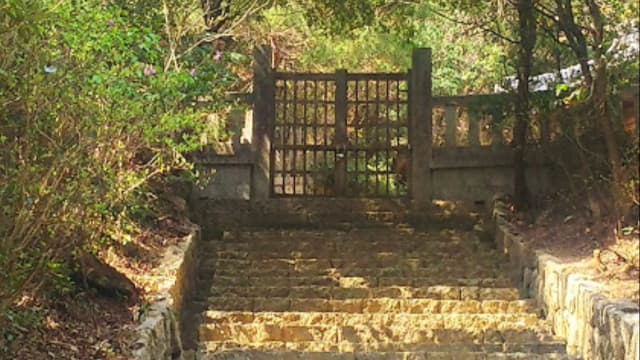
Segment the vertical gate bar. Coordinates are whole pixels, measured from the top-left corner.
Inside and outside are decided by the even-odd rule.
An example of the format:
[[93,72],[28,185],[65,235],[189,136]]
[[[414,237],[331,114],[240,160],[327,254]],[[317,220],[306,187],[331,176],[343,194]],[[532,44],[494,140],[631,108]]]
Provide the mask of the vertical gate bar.
[[389,196],[390,194],[390,171],[391,173],[390,164],[390,154],[389,150],[392,144],[390,137],[390,128],[391,124],[389,116],[390,98],[390,83],[388,79],[386,81],[385,95],[386,95],[385,109],[385,113],[386,119],[385,118],[386,137],[385,141],[386,155],[385,163],[386,181],[386,195]]
[[[317,138],[318,116],[318,91],[319,81],[314,79],[314,106],[313,127],[313,131],[314,135],[312,145],[317,145]],[[317,150],[313,150],[313,169],[314,169],[312,177],[313,177],[313,184],[312,182],[313,190],[313,196],[317,195],[318,190],[316,182],[317,182],[318,176]]]
[[287,97],[288,93],[288,82],[285,78],[284,82],[283,103],[283,119],[281,124],[282,140],[281,144],[287,144],[289,139],[289,133],[287,123],[288,117],[287,115],[289,106]]
[[348,105],[347,82],[347,71],[342,69],[337,71],[335,80],[336,84],[335,93],[335,144],[339,150],[334,153],[335,160],[334,163],[336,171],[336,194],[340,196],[345,195],[346,185],[346,179],[347,165],[346,156],[347,134],[347,109]]
[[298,88],[299,80],[293,80],[293,96],[292,94],[293,101],[293,114],[292,123],[291,127],[293,131],[293,142],[294,150],[292,151],[293,155],[292,169],[291,177],[292,175],[292,189],[293,195],[296,195],[297,169],[297,151],[295,150],[299,144],[299,140],[297,134],[298,130],[297,126],[298,104]]
[[324,80],[325,87],[324,90],[324,112],[323,127],[323,131],[324,145],[328,145],[327,133],[329,128],[328,123],[328,105],[329,101],[328,96],[328,81]]
[[318,116],[318,87],[319,81],[315,79],[314,84],[314,110],[313,125],[313,129],[314,135],[312,144],[317,146],[317,138]]
[[445,104],[445,121],[446,125],[445,140],[445,147],[456,147],[456,140],[457,116],[457,107],[456,109],[457,104]]
[[[401,98],[400,93],[401,89],[401,85],[405,80],[396,80],[396,96],[395,100],[396,104],[396,121],[395,125],[396,133],[396,145],[398,146],[395,155],[400,162],[401,160],[401,153],[400,149],[401,143],[401,126],[405,121],[402,115],[403,106],[407,106],[408,102],[404,105],[401,104]],[[400,184],[399,182],[401,174],[396,173],[395,177],[397,188],[397,194],[400,195]],[[406,121],[407,130],[409,125]],[[406,113],[408,114],[408,110]]]
[[402,126],[400,106],[400,85],[401,81],[399,79],[396,83],[396,121],[395,127],[396,131],[396,138],[397,144],[395,145],[399,146],[400,144],[401,135],[401,130],[400,130]]
[[[270,165],[269,170],[269,196],[273,197],[275,192],[274,187],[275,187],[274,182],[276,171],[275,154],[277,145],[275,143],[278,124],[278,107],[274,105],[274,119],[270,131],[272,131],[271,142],[269,153],[269,161]],[[274,98],[277,98],[277,81],[273,81],[276,88],[274,94]]]
[[282,152],[282,182],[281,186],[282,190],[281,194],[286,196],[286,183],[287,169],[287,165],[286,158],[287,150],[283,149]]
[[375,168],[374,166],[375,172],[375,195],[376,197],[380,195],[379,186],[379,167],[378,169],[379,163],[379,149],[375,149],[377,150],[374,150],[374,154]]
[[390,128],[391,124],[389,115],[390,97],[389,88],[390,84],[389,80],[386,80],[386,97],[385,108],[385,112],[386,120],[385,118],[386,135],[386,139],[387,147],[391,146],[390,132]]
[[[358,135],[360,124],[358,116],[358,109],[359,105],[358,101],[359,97],[358,91],[359,93],[359,81],[357,78],[355,81],[355,85],[354,92],[355,90],[354,107],[354,117],[353,122],[354,120],[355,142],[356,147],[359,143],[358,139],[359,133]],[[356,170],[357,168],[357,156],[356,158]]]
[[378,148],[375,152],[375,189],[376,195],[380,195],[379,186],[379,152],[380,136],[379,132],[380,118],[380,97],[379,95],[381,82],[379,80],[375,80],[375,115],[373,120],[375,121],[374,126],[375,141],[374,142],[375,147]]
[[[361,123],[360,125],[359,112],[359,81],[357,78],[355,81],[355,88],[354,111],[354,121],[355,141],[355,145],[357,149],[360,145],[359,138],[359,134]],[[359,181],[360,177],[359,178],[360,173],[359,164],[359,154],[357,150],[355,152],[355,160],[354,158],[355,166],[355,182],[357,191],[360,192],[360,185]]]
[[324,163],[323,163],[327,173],[323,175],[324,179],[323,180],[323,194],[325,197],[328,193],[329,189],[328,184],[329,186],[329,180],[332,175],[329,171],[329,165],[327,159],[327,149],[323,150],[323,157]]
[[304,136],[303,147],[303,189],[302,194],[306,196],[307,182],[307,158],[306,154],[307,144],[307,105],[308,107],[307,98],[307,82],[308,81],[304,80],[303,85],[303,138]]
[[364,135],[363,143],[365,147],[365,154],[364,158],[365,164],[365,182],[367,189],[367,193],[369,193],[369,170],[370,150],[368,147],[370,140],[371,135],[370,133],[369,110],[369,102],[370,98],[369,85],[369,80],[365,78],[365,112],[363,120],[363,137]]
[[[323,122],[323,145],[328,145],[328,139],[327,135],[328,129],[328,105],[329,101],[328,90],[328,81],[324,79],[324,101],[323,108],[324,110],[323,114],[324,118],[322,124]],[[330,177],[327,158],[327,152],[325,149],[323,153],[324,166],[328,174],[322,176],[326,177],[323,180],[323,195],[326,196],[329,189],[328,185],[329,175]]]
[[[400,175],[398,172],[394,172],[395,180],[395,190],[396,196],[400,196],[400,186],[399,181]],[[401,166],[398,162],[403,160],[400,157],[400,150],[396,150],[398,151],[393,151],[393,153],[395,157],[398,168],[399,170]]]
[[[283,114],[283,119],[281,125],[282,141],[282,145],[288,144],[290,136],[288,124],[288,117],[289,105],[288,101],[289,83],[285,78],[284,83],[283,103],[284,107]],[[282,184],[281,183],[282,190],[281,195],[286,195],[286,185],[285,187],[286,179],[286,151],[283,146],[283,149],[281,153],[282,159],[281,158],[282,164],[281,170]]]

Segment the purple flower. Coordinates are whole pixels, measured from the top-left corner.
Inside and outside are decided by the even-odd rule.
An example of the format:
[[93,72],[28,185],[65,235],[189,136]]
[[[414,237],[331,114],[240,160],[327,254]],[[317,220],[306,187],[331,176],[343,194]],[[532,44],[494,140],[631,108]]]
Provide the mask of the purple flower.
[[195,67],[190,70],[190,75],[193,77],[195,77],[197,73],[197,71]]
[[215,55],[214,58],[214,60],[219,61],[222,59],[222,51],[218,50]]
[[153,76],[157,74],[155,67],[152,65],[145,65],[143,72],[144,75],[148,77],[149,76]]
[[113,27],[115,25],[115,21],[112,19],[111,18],[108,22],[108,26],[111,27]]

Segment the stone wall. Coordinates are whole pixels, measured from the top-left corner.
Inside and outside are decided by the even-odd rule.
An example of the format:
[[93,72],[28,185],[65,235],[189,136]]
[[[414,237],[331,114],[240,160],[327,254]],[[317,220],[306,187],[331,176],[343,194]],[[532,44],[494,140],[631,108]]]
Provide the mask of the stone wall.
[[137,341],[133,344],[133,358],[140,360],[181,360],[185,359],[180,336],[180,316],[188,298],[195,290],[195,278],[197,267],[195,257],[200,236],[200,229],[194,225],[190,234],[182,239],[178,243],[167,248],[160,267],[153,271],[163,280],[160,291],[149,308],[141,318],[141,323],[136,330],[138,337]]
[[[441,168],[433,168],[432,173],[433,199],[458,201],[482,201],[489,202],[495,193],[513,193],[513,165],[500,166],[482,165],[477,166]],[[552,169],[548,166],[529,166],[526,171],[527,183],[533,193],[539,194],[548,192],[552,178]]]
[[199,176],[198,181],[191,194],[192,200],[201,198],[246,200],[250,199],[252,170],[254,159],[254,153],[250,145],[252,120],[252,111],[246,111],[242,109],[234,109],[229,115],[225,122],[232,135],[226,142],[217,143],[195,154],[192,160],[196,163]]
[[499,197],[493,201],[493,220],[496,244],[509,258],[515,270],[512,275],[520,283],[520,289],[524,296],[535,298],[552,324],[554,332],[567,340],[567,350],[569,354],[588,360],[592,359],[613,360],[636,360],[640,358],[639,345],[640,310],[637,303],[628,300],[610,299],[605,296],[603,285],[591,281],[581,274],[572,272],[568,265],[552,255],[532,248],[506,219],[507,209],[505,204]]
[[363,226],[368,225],[383,225],[391,223],[407,222],[409,202],[397,199],[363,199],[325,198],[321,199],[301,198],[276,198],[272,199],[247,201],[243,200],[229,200],[201,199],[193,202],[193,208],[194,220],[203,227],[203,231],[207,234],[223,229],[243,228],[255,226],[278,227],[294,227],[317,228],[326,226],[341,227],[349,227],[355,224]]

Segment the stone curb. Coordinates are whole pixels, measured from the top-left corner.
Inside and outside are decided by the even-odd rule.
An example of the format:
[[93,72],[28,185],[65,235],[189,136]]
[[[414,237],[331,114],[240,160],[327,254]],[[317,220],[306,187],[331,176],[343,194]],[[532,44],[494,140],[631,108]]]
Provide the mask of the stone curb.
[[546,317],[551,323],[555,334],[567,340],[567,352],[571,355],[580,357],[586,360],[596,359],[611,360],[640,360],[639,342],[640,316],[638,304],[629,300],[611,299],[607,298],[602,285],[589,280],[581,274],[572,272],[570,268],[559,259],[543,251],[533,249],[507,220],[508,209],[503,196],[497,194],[492,201],[492,221],[496,245],[509,259],[514,268],[513,276],[519,285],[522,296],[534,298],[542,308]]
[[193,225],[188,235],[184,237],[175,245],[168,247],[165,251],[161,264],[162,271],[173,275],[170,281],[163,283],[159,292],[149,308],[140,319],[140,323],[135,330],[137,339],[132,346],[133,359],[142,360],[184,360],[184,354],[180,334],[180,322],[179,317],[183,310],[183,306],[195,290],[196,254],[195,248],[199,242],[201,232],[199,226]]

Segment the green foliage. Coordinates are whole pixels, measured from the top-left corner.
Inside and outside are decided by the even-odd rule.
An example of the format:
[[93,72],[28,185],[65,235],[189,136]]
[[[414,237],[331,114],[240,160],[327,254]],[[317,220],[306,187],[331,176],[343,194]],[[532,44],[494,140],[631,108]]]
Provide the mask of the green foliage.
[[[273,42],[284,65],[299,71],[333,71],[341,67],[353,72],[401,72],[409,67],[413,47],[433,48],[433,86],[435,95],[458,95],[468,93],[488,93],[508,75],[515,74],[516,47],[517,14],[511,3],[500,0],[483,2],[468,0],[449,1],[321,0],[296,0],[272,2],[243,0],[229,3],[228,12],[216,22],[224,32],[238,32],[236,47],[217,55],[216,34],[207,34],[200,0],[88,0],[55,2],[50,0],[6,0],[0,4],[0,126],[0,269],[0,312],[20,293],[47,280],[64,293],[69,275],[62,263],[77,248],[95,250],[114,241],[127,242],[137,230],[135,221],[145,221],[154,215],[148,204],[148,182],[156,177],[171,174],[172,170],[192,168],[182,155],[199,147],[205,133],[220,137],[229,136],[220,127],[204,120],[206,113],[223,111],[221,99],[224,91],[249,82],[250,50],[252,44]],[[538,40],[534,55],[534,73],[552,71],[575,63],[577,59],[550,17],[538,16]],[[600,3],[605,21],[605,38],[597,45],[606,48],[622,35],[638,14],[638,2],[615,0]],[[637,76],[639,65],[607,58],[610,92],[615,94]],[[558,93],[569,104],[581,103],[590,97],[588,88],[558,87]],[[576,21],[584,28],[591,28],[589,13],[575,0]],[[532,104],[538,108],[551,108],[556,104],[553,96],[542,96]],[[511,111],[510,105],[489,104],[494,111]],[[249,18],[248,26],[235,26],[231,20]],[[546,0],[536,3],[554,11],[554,1]],[[589,45],[596,45],[592,31],[586,33]],[[206,100],[209,108],[198,106],[199,100]],[[369,164],[374,169],[389,165]]]
[[[48,280],[63,293],[70,286],[69,273],[63,262],[77,248],[97,249],[105,244],[104,240],[126,241],[136,229],[130,217],[141,218],[150,211],[145,208],[148,181],[178,168],[189,169],[190,165],[181,155],[198,147],[205,114],[220,110],[222,93],[237,80],[227,65],[226,54],[219,61],[211,55],[216,51],[207,45],[192,47],[193,34],[184,30],[189,24],[178,24],[175,19],[191,19],[184,13],[192,8],[182,2],[171,8],[166,2],[164,11],[173,14],[171,26],[166,25],[162,7],[156,2],[140,2],[111,4],[100,1],[62,2],[9,0],[0,5],[0,110],[0,242],[0,313],[18,294]],[[199,99],[207,97],[213,105],[207,108],[195,106]]]
[[372,25],[376,20],[376,10],[382,6],[385,2],[384,0],[304,0],[299,2],[301,6],[305,11],[305,18],[308,24],[322,30],[327,30],[332,34],[348,33],[353,30],[359,28]]
[[[370,2],[366,14],[376,16],[366,21],[360,21],[356,10],[346,13],[355,19],[344,29],[333,31],[333,27],[343,23],[346,19],[336,18],[331,11],[320,19],[306,11],[304,5],[295,3],[286,7],[275,7],[265,11],[261,22],[255,26],[256,30],[265,29],[269,32],[260,36],[264,38],[275,38],[278,46],[284,50],[293,69],[297,71],[332,71],[343,68],[353,72],[402,72],[411,67],[411,52],[416,47],[429,47],[433,48],[434,93],[440,95],[455,95],[466,92],[490,92],[495,84],[512,71],[511,67],[505,63],[506,53],[500,44],[476,32],[467,31],[463,25],[449,22],[437,16],[429,3],[418,3],[400,6],[385,6],[377,2]],[[320,2],[316,5],[321,7],[326,2]],[[321,22],[331,23],[324,27]],[[350,6],[347,1],[343,6]]]

